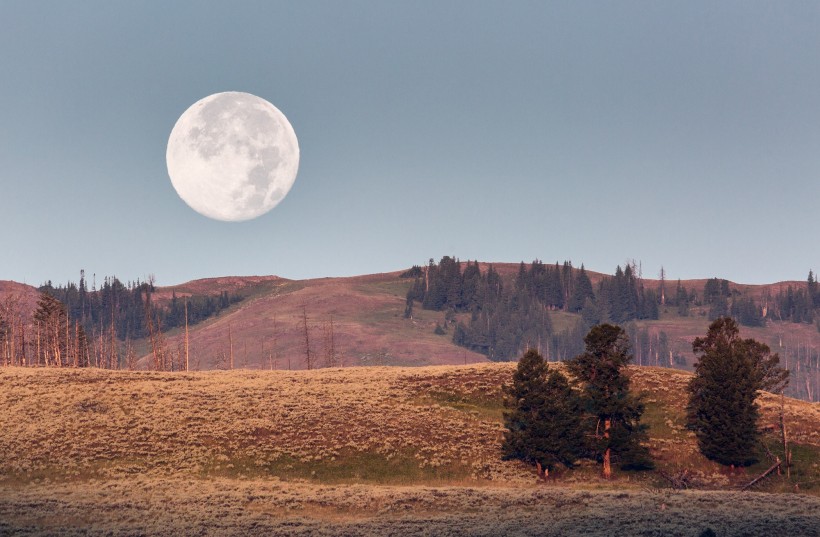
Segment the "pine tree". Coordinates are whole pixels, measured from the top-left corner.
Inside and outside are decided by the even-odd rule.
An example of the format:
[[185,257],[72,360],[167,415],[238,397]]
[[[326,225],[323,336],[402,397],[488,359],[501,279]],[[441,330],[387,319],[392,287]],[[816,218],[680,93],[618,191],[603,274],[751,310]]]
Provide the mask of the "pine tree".
[[624,469],[648,469],[653,466],[647,449],[642,444],[646,437],[646,426],[639,423],[645,407],[629,390],[630,380],[622,371],[632,359],[627,335],[621,327],[608,324],[602,324],[593,327],[584,339],[585,352],[568,361],[567,366],[581,387],[583,403],[592,420],[591,428],[594,432],[594,440],[591,447],[595,457],[603,463],[603,477],[611,478],[611,463],[613,459]]
[[681,281],[682,280],[678,279],[676,290],[675,302],[677,307],[678,315],[683,316],[688,316],[689,310],[689,296],[685,288],[681,285]]
[[770,355],[769,347],[752,339],[741,340],[737,324],[732,318],[722,317],[712,323],[705,338],[696,338],[693,344],[693,351],[699,357],[695,367],[695,377],[688,383],[689,401],[687,408],[689,426],[695,431],[701,453],[708,458],[724,465],[746,466],[756,462],[756,450],[759,434],[757,428],[759,413],[756,398],[761,389],[782,389],[788,381],[788,372],[779,367],[779,358],[778,354]]
[[582,264],[575,281],[573,292],[569,301],[569,310],[573,312],[578,312],[583,309],[587,299],[594,300],[595,297],[590,279],[586,273],[584,265]]
[[582,451],[583,443],[579,400],[572,390],[566,378],[556,370],[549,371],[547,364],[536,350],[530,349],[522,357],[513,378],[513,384],[507,391],[506,407],[510,410],[504,414],[504,422],[507,429],[502,447],[504,460],[515,459],[536,464],[540,478],[545,476],[559,464],[572,467]]

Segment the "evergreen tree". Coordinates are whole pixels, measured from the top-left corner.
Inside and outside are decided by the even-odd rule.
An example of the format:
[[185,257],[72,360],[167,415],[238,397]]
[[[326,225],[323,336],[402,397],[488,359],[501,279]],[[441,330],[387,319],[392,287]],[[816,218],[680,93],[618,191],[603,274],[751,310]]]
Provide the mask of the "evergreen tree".
[[512,387],[508,388],[505,404],[509,411],[503,415],[506,428],[502,450],[504,460],[515,459],[536,464],[540,476],[544,477],[559,464],[571,468],[582,452],[583,444],[579,401],[565,377],[556,370],[549,371],[541,355],[535,349],[530,349],[522,357],[514,374]]
[[604,321],[604,315],[599,306],[591,298],[587,298],[581,311],[581,318],[588,328],[598,324]]
[[583,309],[587,299],[593,300],[595,298],[591,282],[586,272],[583,264],[582,264],[575,280],[573,291],[569,301],[569,310],[573,312],[579,312]]
[[788,380],[788,372],[779,367],[779,358],[777,354],[771,355],[769,347],[752,339],[740,339],[737,323],[732,318],[722,317],[712,323],[705,338],[696,338],[692,348],[698,359],[695,368],[695,377],[688,383],[689,399],[687,410],[689,426],[695,431],[701,453],[708,458],[724,465],[746,466],[755,463],[758,438],[757,422],[759,415],[756,399],[759,390],[783,388]]
[[811,307],[816,309],[820,307],[820,291],[818,288],[818,281],[816,276],[811,269],[807,279],[807,288],[808,296]]
[[738,320],[741,325],[755,327],[764,326],[764,321],[761,307],[756,305],[751,297],[739,297],[732,301],[731,312],[732,317]]
[[683,316],[688,316],[689,310],[689,295],[686,290],[681,284],[681,280],[678,279],[676,290],[675,301],[677,308],[678,315]]
[[595,457],[603,463],[603,474],[606,479],[611,478],[611,462],[613,458],[623,469],[647,469],[653,467],[647,448],[641,444],[646,438],[646,426],[639,422],[645,408],[638,398],[631,393],[629,389],[630,380],[622,371],[632,359],[627,335],[621,327],[603,323],[593,327],[584,339],[585,352],[568,361],[567,366],[582,389],[582,399],[586,410],[590,416],[595,439],[590,446]]
[[708,320],[713,321],[717,319],[728,315],[730,310],[728,303],[725,297],[721,295],[714,297],[711,301],[711,305],[708,314]]

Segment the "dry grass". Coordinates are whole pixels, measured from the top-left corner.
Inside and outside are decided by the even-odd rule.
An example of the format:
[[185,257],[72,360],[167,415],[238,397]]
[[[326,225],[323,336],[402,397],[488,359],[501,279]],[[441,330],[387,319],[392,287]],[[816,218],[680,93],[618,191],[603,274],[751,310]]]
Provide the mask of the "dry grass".
[[[341,480],[357,479],[356,471],[343,466],[352,457],[368,456],[370,462],[383,461],[384,472],[357,477],[374,482],[403,480],[405,464],[424,471],[410,476],[413,481],[459,478],[530,479],[525,468],[499,462],[500,425],[442,406],[421,406],[412,399],[408,381],[425,369],[361,368],[291,372],[277,371],[239,371],[184,374],[30,369],[1,369],[0,420],[0,450],[3,454],[1,482],[120,477],[148,472],[159,474],[260,476],[290,474],[297,477],[330,471],[327,479],[334,480],[333,469]],[[401,461],[398,469],[391,468],[390,461]]]
[[[500,460],[502,386],[510,380],[513,363],[416,368],[359,368],[306,371],[219,371],[188,374],[8,368],[0,370],[0,533],[93,534],[375,534],[567,535],[592,534],[696,535],[708,526],[722,535],[782,534],[812,535],[820,525],[820,499],[812,495],[690,491],[673,493],[656,473],[620,473],[612,483],[599,480],[595,464],[560,473],[548,486],[537,486],[532,468]],[[646,391],[651,450],[661,470],[691,470],[696,487],[730,489],[750,480],[759,468],[731,474],[700,457],[691,434],[682,427],[687,373],[653,368],[632,368],[634,387]],[[801,490],[813,492],[811,481],[820,480],[820,405],[787,400],[786,410],[796,448],[795,480],[772,477],[761,490],[792,491],[794,481],[806,481]],[[779,399],[763,396],[764,422],[775,420]]]
[[637,490],[627,491],[595,491],[573,490],[548,485],[517,488],[334,486],[282,482],[277,480],[167,479],[136,476],[127,480],[94,481],[80,486],[69,484],[29,486],[12,494],[0,489],[0,534],[31,535],[279,535],[531,535],[554,536],[593,535],[677,535],[696,536],[709,527],[721,536],[790,535],[795,536],[816,536],[820,525],[820,500],[811,496],[726,492]]
[[[411,282],[394,274],[385,274],[348,278],[328,278],[301,281],[271,280],[246,288],[249,297],[216,317],[191,328],[190,343],[193,362],[201,369],[219,368],[219,355],[229,353],[229,328],[233,338],[235,362],[246,367],[268,369],[272,355],[279,355],[275,369],[305,369],[303,307],[308,315],[312,351],[317,363],[322,363],[325,350],[323,331],[332,316],[334,321],[335,345],[340,360],[346,365],[398,365],[409,366],[485,362],[487,357],[453,345],[451,335],[438,336],[433,333],[437,321],[443,321],[443,313],[426,311],[417,306],[413,319],[404,319],[405,294]],[[180,329],[168,333],[169,348],[176,349],[183,342]],[[143,364],[151,363],[146,357]]]

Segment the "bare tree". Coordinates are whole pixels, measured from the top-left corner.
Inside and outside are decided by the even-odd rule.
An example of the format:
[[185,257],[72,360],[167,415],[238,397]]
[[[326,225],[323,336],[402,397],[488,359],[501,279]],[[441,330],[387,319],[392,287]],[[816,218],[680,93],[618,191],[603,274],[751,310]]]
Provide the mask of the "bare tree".
[[187,296],[184,300],[185,331],[185,340],[184,344],[185,356],[185,371],[188,372],[189,370],[189,340],[188,319]]
[[234,363],[233,342],[231,326],[229,322],[228,327],[229,349],[229,369],[234,369]]
[[661,266],[659,277],[660,283],[660,302],[663,307],[666,304],[665,299],[665,288],[666,274],[665,270],[663,266]]
[[111,314],[110,337],[110,367],[113,368],[119,369],[119,358],[117,350],[116,335],[115,310],[114,298],[112,296]]
[[274,313],[273,322],[273,328],[272,349],[270,350],[269,359],[271,369],[276,369],[278,361],[278,344],[277,319]]
[[303,304],[303,322],[304,334],[305,348],[306,368],[310,371],[312,368],[311,353],[309,337],[308,319],[306,313],[306,308]]
[[790,479],[790,470],[792,458],[792,453],[789,447],[788,442],[787,432],[785,418],[785,398],[783,390],[781,390],[780,413],[779,417],[780,421],[784,454],[785,465],[786,469],[786,476]]
[[0,347],[2,350],[2,365],[17,365],[17,347],[16,343],[17,337],[17,327],[23,328],[24,324],[19,313],[19,296],[10,294],[0,306]]
[[324,345],[325,354],[324,359],[325,363],[325,367],[336,367],[336,357],[335,340],[333,318],[331,314],[328,321],[326,321],[323,327]]
[[152,352],[154,368],[156,371],[162,370],[162,353],[159,347],[153,319],[151,304],[151,294],[150,289],[153,283],[152,276],[149,276],[149,282],[145,287],[145,293],[146,297],[145,302],[145,306],[146,326],[148,329]]
[[130,370],[134,370],[136,363],[136,353],[130,340],[130,338],[126,338],[125,347],[125,351],[126,367]]

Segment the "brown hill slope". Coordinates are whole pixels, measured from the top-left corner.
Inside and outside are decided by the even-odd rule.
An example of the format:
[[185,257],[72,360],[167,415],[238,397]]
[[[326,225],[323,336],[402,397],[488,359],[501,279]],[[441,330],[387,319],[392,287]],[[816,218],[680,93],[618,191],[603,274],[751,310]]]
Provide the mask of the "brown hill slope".
[[[217,296],[224,291],[245,296],[245,300],[190,330],[191,369],[227,368],[233,348],[234,367],[296,369],[306,367],[304,312],[308,318],[308,332],[313,366],[326,365],[331,318],[336,363],[346,365],[424,365],[473,363],[487,361],[484,356],[452,344],[452,328],[442,336],[434,333],[436,323],[444,324],[444,313],[423,310],[417,304],[412,319],[404,319],[405,295],[411,282],[395,272],[346,278],[327,278],[297,281],[270,276],[227,277],[204,279],[158,289],[154,296],[156,305],[167,304],[174,293],[179,297],[192,294]],[[690,369],[693,362],[691,344],[694,338],[705,334],[708,324],[706,307],[692,307],[688,316],[681,317],[674,307],[663,307],[658,321],[637,321],[631,326],[636,363]],[[793,381],[787,393],[807,400],[820,401],[820,333],[814,325],[770,321],[762,328],[742,328],[743,337],[753,337],[769,345],[793,372]],[[36,289],[11,282],[0,282],[0,304],[10,296],[23,296],[29,310],[33,310],[37,295]],[[769,285],[751,286],[731,283],[730,288],[758,297],[775,295],[788,286],[805,286],[805,282],[781,282]],[[579,322],[579,315],[556,311],[550,314],[555,332],[571,329]],[[177,329],[165,334],[169,352],[179,358],[182,354],[183,330]],[[135,342],[143,368],[151,368],[148,341]],[[518,272],[518,263],[492,263],[500,273],[511,277]],[[702,291],[705,280],[681,281],[686,288]],[[644,279],[643,284],[650,288],[659,286],[658,280]],[[595,282],[606,276],[589,270],[590,278]],[[666,346],[659,345],[662,338],[666,340]]]
[[[36,308],[38,293],[37,289],[29,285],[7,280],[0,280],[0,303],[4,306],[10,305],[9,301],[15,302],[13,309],[18,312],[29,316]],[[21,307],[17,308],[18,303]]]
[[[341,365],[428,365],[486,361],[486,357],[453,345],[450,334],[442,336],[433,333],[436,322],[443,319],[443,313],[418,311],[412,320],[404,318],[405,296],[410,281],[398,278],[398,272],[347,278],[328,278],[298,281],[279,279],[267,280],[245,289],[247,298],[216,318],[191,328],[189,337],[193,368],[209,369],[227,366],[232,346],[235,367],[286,369],[306,368],[304,314],[308,319],[308,335],[314,368],[327,364],[331,318],[336,357],[335,363]],[[173,352],[179,350],[184,338],[181,329],[169,334],[168,343]],[[187,291],[189,283],[177,287],[161,289],[163,296]],[[217,293],[223,290],[222,282],[218,282]],[[150,363],[146,356],[142,364]],[[201,286],[196,292],[205,292]]]
[[[199,281],[159,290],[158,296],[169,298],[174,291],[179,297],[188,292],[216,294],[224,290],[242,293],[249,297],[213,319],[191,328],[190,347],[193,369],[227,368],[232,345],[235,367],[297,369],[306,367],[303,310],[307,315],[313,367],[326,363],[331,317],[337,365],[423,365],[471,363],[487,361],[484,356],[452,344],[452,329],[443,335],[433,333],[437,323],[444,324],[444,312],[424,311],[417,303],[412,319],[404,319],[405,294],[412,281],[399,277],[399,272],[356,277],[293,281],[274,277],[224,278]],[[675,307],[661,307],[660,320],[638,321],[632,324],[633,346],[637,364],[691,369],[694,358],[690,349],[694,338],[705,335],[709,323],[706,307],[691,307],[688,316],[680,316]],[[769,345],[795,373],[789,394],[809,400],[820,400],[820,333],[814,325],[769,321],[761,328],[741,327],[743,337],[753,337]],[[578,315],[555,311],[550,314],[555,332],[572,328],[581,319]],[[749,292],[774,295],[788,282],[764,286],[747,286],[732,284],[732,288],[750,288]],[[172,353],[180,353],[183,339],[181,330],[167,334]],[[495,264],[502,274],[513,275],[518,271],[518,264]],[[686,287],[702,290],[704,279],[681,282]],[[659,286],[658,280],[643,280],[646,287]],[[590,273],[593,280],[604,278],[602,274]],[[147,367],[152,361],[146,356],[141,364]],[[668,342],[665,348],[658,344],[662,337]],[[814,369],[807,373],[805,364],[814,364]]]

